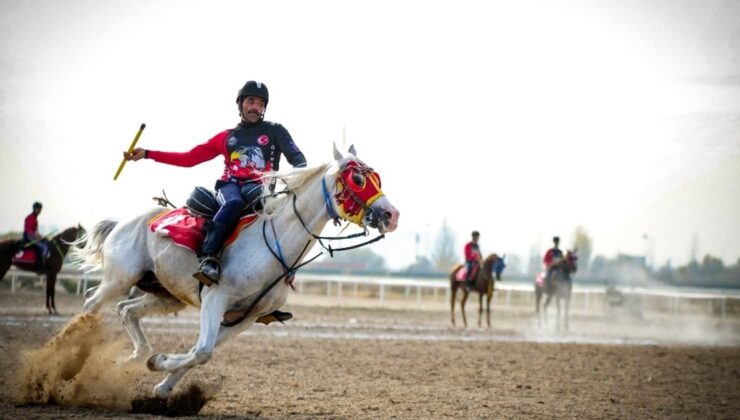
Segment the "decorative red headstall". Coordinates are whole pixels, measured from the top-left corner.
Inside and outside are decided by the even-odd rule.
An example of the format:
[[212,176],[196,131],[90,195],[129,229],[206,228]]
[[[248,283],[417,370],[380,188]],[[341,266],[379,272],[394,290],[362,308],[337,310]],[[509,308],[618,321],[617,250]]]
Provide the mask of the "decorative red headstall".
[[344,219],[362,226],[362,221],[365,214],[373,202],[384,195],[381,189],[381,182],[380,177],[373,169],[362,163],[355,161],[350,161],[341,168],[336,178],[337,192],[334,197],[336,201],[339,214]]

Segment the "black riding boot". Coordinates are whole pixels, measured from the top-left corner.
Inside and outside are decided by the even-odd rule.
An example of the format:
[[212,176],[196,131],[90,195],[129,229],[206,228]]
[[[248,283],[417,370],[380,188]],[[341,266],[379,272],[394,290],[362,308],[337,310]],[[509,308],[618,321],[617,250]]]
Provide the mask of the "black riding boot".
[[229,225],[216,222],[209,222],[206,226],[206,234],[201,253],[199,272],[193,274],[194,277],[207,286],[218,283],[221,271],[221,264],[218,255],[229,232]]

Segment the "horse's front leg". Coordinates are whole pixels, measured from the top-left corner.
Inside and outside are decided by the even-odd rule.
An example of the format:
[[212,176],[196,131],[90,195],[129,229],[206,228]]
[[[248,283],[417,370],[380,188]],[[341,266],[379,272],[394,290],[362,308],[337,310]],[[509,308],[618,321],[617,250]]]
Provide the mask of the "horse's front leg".
[[206,363],[211,357],[216,341],[221,321],[226,310],[227,302],[227,297],[225,292],[220,288],[216,288],[207,292],[201,306],[200,327],[200,332],[198,341],[194,349],[185,354],[157,354],[151,357],[147,362],[148,368],[153,371],[160,371],[175,372],[184,368]]
[[457,291],[457,286],[456,288],[454,284],[451,287],[451,321],[454,328],[455,325],[455,319],[454,310]]
[[463,289],[463,293],[460,305],[461,306],[462,318],[464,323],[464,327],[467,328],[467,322],[465,309],[465,305],[469,292],[465,289]]
[[543,324],[547,325],[548,321],[548,317],[547,312],[549,304],[553,296],[552,294],[546,294],[545,300],[542,306],[542,314]]
[[55,288],[57,280],[57,273],[51,273],[47,275],[47,284],[50,290],[48,291],[50,298],[50,303],[51,309],[53,314],[58,314],[55,304]]
[[480,329],[482,327],[482,323],[483,305],[483,294],[481,293],[479,293],[479,317],[478,321],[479,327]]
[[[163,398],[169,395],[176,385],[192,367],[185,367],[175,372],[169,373],[165,378],[165,379],[155,386],[154,391],[155,395]],[[256,317],[248,317],[240,323],[232,327],[228,327],[220,326],[215,346],[217,346],[247,329],[255,322]],[[197,351],[197,346],[191,349],[190,353]]]
[[487,295],[486,300],[487,323],[487,325],[490,330],[491,326],[491,300],[493,295],[493,291]]

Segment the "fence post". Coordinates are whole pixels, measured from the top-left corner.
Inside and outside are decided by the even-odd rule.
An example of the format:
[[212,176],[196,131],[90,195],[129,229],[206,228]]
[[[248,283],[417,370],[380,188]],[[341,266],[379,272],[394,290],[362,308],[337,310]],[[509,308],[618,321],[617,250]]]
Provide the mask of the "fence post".
[[380,305],[383,306],[384,302],[384,284],[382,283],[380,283],[380,290],[379,295]]
[[337,284],[337,301],[341,301],[342,295],[342,283],[338,281]]
[[11,277],[11,293],[13,293],[14,295],[16,288],[16,274],[13,274]]
[[510,307],[511,293],[511,289],[507,289],[506,298],[506,302],[505,307],[508,309]]
[[725,296],[722,297],[721,308],[721,318],[723,319],[725,318],[726,310],[726,301],[727,297]]
[[416,286],[417,290],[417,294],[416,298],[417,307],[421,305],[421,286],[418,285]]

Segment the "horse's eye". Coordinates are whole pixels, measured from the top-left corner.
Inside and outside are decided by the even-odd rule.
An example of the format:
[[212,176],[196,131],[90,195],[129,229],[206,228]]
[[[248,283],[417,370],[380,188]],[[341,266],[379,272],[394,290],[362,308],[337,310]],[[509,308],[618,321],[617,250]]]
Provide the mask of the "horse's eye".
[[351,177],[351,183],[355,185],[353,186],[362,190],[365,186],[365,178],[362,174],[358,173],[353,173]]

